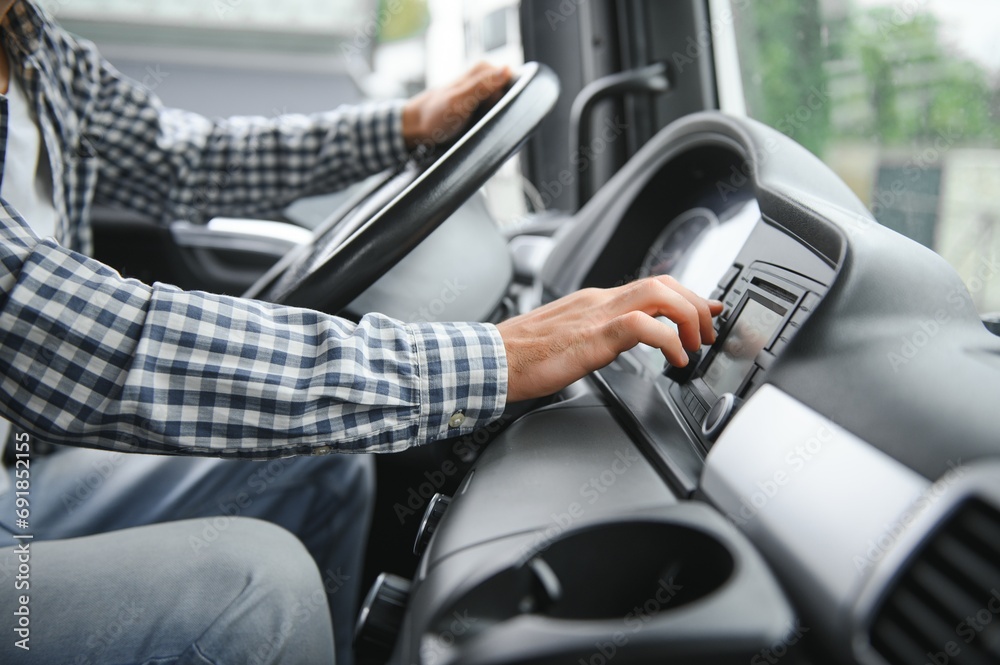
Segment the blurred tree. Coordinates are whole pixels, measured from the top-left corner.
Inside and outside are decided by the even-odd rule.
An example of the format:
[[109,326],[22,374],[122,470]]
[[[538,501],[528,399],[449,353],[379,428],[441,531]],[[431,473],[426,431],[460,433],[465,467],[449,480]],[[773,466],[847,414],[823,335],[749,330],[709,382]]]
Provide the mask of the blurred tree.
[[824,42],[825,36],[819,0],[769,0],[749,3],[737,13],[737,29],[741,34],[741,44],[753,44],[753,53],[742,53],[745,68],[752,78],[752,84],[747,87],[747,102],[752,116],[784,132],[815,153],[821,154],[830,133],[830,109],[826,95],[827,81],[824,65],[826,58]]
[[874,121],[871,127],[857,126],[844,131],[845,136],[863,137],[876,140],[884,145],[905,145],[933,141],[944,134],[951,142],[978,143],[985,140],[993,144],[1000,136],[992,111],[992,100],[997,93],[980,65],[949,52],[941,42],[939,20],[931,14],[919,13],[902,17],[896,9],[874,8],[858,15],[846,36],[842,51],[845,57],[859,61]]
[[[825,23],[820,0],[771,0],[746,4],[736,15],[750,115],[782,131],[821,156],[830,139],[849,138],[869,140],[888,146],[933,142],[942,134],[954,143],[1000,145],[1000,90],[980,65],[953,53],[941,42],[939,21],[931,14],[919,11],[908,15],[894,5],[858,11],[849,4],[843,14]],[[847,120],[833,124],[831,116],[842,111]],[[819,109],[814,101],[817,91],[824,95],[824,102]],[[833,83],[847,92],[830,94],[829,87]]]
[[379,12],[380,26],[379,39],[382,43],[406,39],[418,36],[425,32],[429,23],[429,13],[427,0],[379,0]]

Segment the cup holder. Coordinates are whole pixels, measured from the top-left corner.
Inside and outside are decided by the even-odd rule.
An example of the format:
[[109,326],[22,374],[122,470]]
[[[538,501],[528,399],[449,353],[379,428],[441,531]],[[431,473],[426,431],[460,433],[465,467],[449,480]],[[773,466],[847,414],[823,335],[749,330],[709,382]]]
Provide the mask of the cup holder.
[[[452,605],[452,610],[470,613],[480,619],[474,633],[516,616],[535,615],[567,620],[625,619],[634,616],[644,621],[702,599],[725,584],[734,572],[734,559],[728,548],[713,536],[696,528],[682,524],[652,521],[630,521],[589,526],[570,532],[537,547],[520,562],[478,584]],[[443,613],[441,620],[450,621],[454,612]]]
[[606,525],[577,532],[555,542],[538,554],[559,581],[561,594],[546,605],[545,614],[554,618],[573,619],[620,618],[639,611],[648,616],[680,607],[704,597],[723,585],[733,572],[734,562],[729,550],[711,535],[675,523],[632,523]]

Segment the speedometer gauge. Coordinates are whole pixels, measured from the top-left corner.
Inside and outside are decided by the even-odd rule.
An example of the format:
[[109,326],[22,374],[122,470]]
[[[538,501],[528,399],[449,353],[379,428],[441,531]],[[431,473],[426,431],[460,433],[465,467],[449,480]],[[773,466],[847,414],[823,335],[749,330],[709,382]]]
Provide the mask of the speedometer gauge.
[[690,256],[693,248],[697,245],[707,232],[720,225],[720,221],[712,210],[705,208],[697,208],[686,211],[666,225],[665,229],[657,238],[649,250],[640,270],[640,277],[667,275],[676,276],[686,258]]

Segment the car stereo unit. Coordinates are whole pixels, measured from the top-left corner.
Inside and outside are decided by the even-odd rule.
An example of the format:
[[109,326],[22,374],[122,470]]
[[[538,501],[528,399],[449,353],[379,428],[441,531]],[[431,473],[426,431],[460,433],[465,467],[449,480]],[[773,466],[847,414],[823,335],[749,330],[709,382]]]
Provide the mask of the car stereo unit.
[[724,311],[717,320],[718,339],[704,355],[694,356],[695,367],[670,387],[670,392],[693,428],[699,433],[707,450],[722,418],[727,418],[738,403],[754,392],[766,379],[767,373],[777,358],[820,301],[826,288],[811,280],[769,264],[756,263],[746,269],[736,264],[727,273],[711,297],[724,301]]

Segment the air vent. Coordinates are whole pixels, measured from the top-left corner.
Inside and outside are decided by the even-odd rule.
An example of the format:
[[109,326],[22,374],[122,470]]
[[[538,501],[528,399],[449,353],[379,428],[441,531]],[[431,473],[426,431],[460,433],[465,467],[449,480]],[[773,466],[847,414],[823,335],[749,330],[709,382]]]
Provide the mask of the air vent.
[[988,665],[1000,663],[1000,512],[978,500],[971,500],[961,506],[937,531],[912,561],[890,591],[875,616],[871,632],[872,647],[891,665],[919,665],[926,663],[965,665]]

